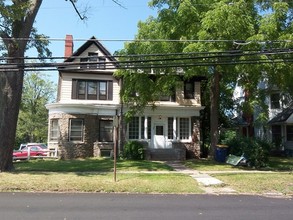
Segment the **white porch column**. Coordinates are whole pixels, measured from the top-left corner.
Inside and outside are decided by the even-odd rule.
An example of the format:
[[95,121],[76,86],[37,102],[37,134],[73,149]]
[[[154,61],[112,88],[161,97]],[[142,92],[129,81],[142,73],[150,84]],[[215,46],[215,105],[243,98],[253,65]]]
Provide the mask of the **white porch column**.
[[146,116],[144,116],[144,139],[145,139],[149,138],[147,137],[148,133],[148,119],[147,121],[148,117]]
[[176,117],[174,115],[173,120],[173,140],[176,140],[177,138],[177,134],[176,136],[177,130],[176,123],[177,125],[176,121]]

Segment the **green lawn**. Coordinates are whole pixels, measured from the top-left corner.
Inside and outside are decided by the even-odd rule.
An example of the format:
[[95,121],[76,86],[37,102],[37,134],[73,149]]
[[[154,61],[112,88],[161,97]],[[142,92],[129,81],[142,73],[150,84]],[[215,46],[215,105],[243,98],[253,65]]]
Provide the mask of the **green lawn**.
[[223,174],[211,174],[216,178],[224,182],[228,186],[240,193],[255,194],[277,193],[281,193],[284,195],[288,195],[293,196],[293,173],[251,173]]
[[[234,171],[251,170],[255,170],[255,169],[248,167],[239,166],[235,166],[224,163],[220,163],[210,159],[199,159],[197,160],[188,160],[184,163],[187,167],[201,171]],[[267,166],[260,169],[258,170],[275,171],[293,171],[293,157],[270,157]]]
[[[66,160],[36,160],[15,162],[15,171],[10,173],[0,173],[0,191],[21,191],[42,192],[46,191],[67,192],[118,192],[141,193],[203,193],[202,189],[194,179],[187,175],[171,172],[173,169],[162,162],[142,161],[135,161],[117,160],[117,174],[115,183],[113,174],[114,161],[110,159],[104,159],[90,158],[88,159]],[[240,193],[258,194],[271,193],[281,193],[287,195],[293,195],[293,158],[279,158],[271,157],[267,167],[261,169],[270,172],[262,173],[257,172],[251,173],[244,173],[240,171],[256,171],[253,168],[233,166],[223,163],[218,163],[212,160],[205,159],[195,160],[189,160],[185,162],[186,166],[203,172],[208,171],[213,176],[223,181],[227,187],[228,186]],[[156,173],[149,173],[144,171],[161,171]],[[224,171],[224,173],[219,173],[216,171]],[[239,171],[232,173],[229,171]]]
[[[38,171],[61,172],[109,172],[113,171],[114,165],[114,161],[110,159],[87,158],[89,159],[64,160],[35,160],[14,162],[15,170],[19,172],[26,171]],[[117,170],[124,171],[168,171],[172,170],[172,168],[161,162],[142,161],[138,161],[118,160],[117,163]]]
[[[117,161],[117,170],[116,181],[115,183],[113,169],[114,163],[112,159],[105,159],[89,158],[91,159],[67,160],[36,160],[15,162],[15,171],[11,173],[0,173],[0,191],[19,191],[42,192],[46,191],[61,192],[119,192],[142,193],[179,193],[183,194],[188,193],[203,193],[195,180],[189,176],[171,172],[172,168],[161,162],[141,161]],[[162,171],[158,173],[145,173],[142,171]]]
[[[234,166],[228,164],[222,163],[218,163],[212,160],[206,159],[194,160],[186,161],[186,166],[200,171],[205,172],[209,171],[209,174],[225,183],[225,185],[235,190],[239,193],[256,194],[282,193],[284,195],[288,195],[293,196],[293,158],[277,157],[270,157],[269,161],[267,166],[257,170],[248,167]],[[252,171],[248,173],[241,171]],[[219,174],[218,171],[223,171]],[[260,171],[266,171],[264,172],[258,172]],[[229,171],[233,171],[232,173]]]

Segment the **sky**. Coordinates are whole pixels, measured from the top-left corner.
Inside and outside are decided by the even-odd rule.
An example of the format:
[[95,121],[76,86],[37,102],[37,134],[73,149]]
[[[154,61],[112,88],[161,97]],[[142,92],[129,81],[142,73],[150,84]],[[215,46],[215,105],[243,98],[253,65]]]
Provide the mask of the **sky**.
[[[125,42],[119,40],[130,40],[134,38],[138,31],[137,27],[138,21],[144,21],[150,16],[156,16],[157,13],[156,9],[148,7],[149,0],[117,0],[123,7],[116,4],[111,0],[78,0],[76,5],[81,12],[87,7],[87,20],[85,21],[80,20],[70,1],[62,0],[44,0],[38,13],[36,20],[35,26],[40,34],[46,35],[52,39],[49,49],[51,50],[53,57],[60,57],[64,56],[64,41],[66,34],[73,35],[74,43],[74,52],[88,39],[94,36],[112,53],[123,48]],[[33,50],[29,52],[29,56],[37,56],[37,52]],[[55,82],[57,73],[51,73]]]

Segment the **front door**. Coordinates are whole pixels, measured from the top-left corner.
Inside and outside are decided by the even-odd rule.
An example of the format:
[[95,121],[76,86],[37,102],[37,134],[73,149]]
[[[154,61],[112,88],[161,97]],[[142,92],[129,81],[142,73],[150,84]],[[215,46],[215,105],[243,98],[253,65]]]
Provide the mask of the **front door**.
[[153,145],[155,149],[165,148],[165,126],[162,124],[155,124],[154,131],[154,145]]

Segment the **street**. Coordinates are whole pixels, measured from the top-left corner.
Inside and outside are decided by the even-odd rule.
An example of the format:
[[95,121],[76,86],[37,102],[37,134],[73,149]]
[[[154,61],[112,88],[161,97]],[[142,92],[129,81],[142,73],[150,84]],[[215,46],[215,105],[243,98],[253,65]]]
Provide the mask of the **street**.
[[157,194],[153,195],[137,194],[114,194],[92,193],[0,193],[0,220],[26,219],[35,220],[33,219],[75,220],[80,219],[84,220],[91,219],[116,220],[133,220],[138,219],[167,220],[217,220],[248,220],[252,219],[269,220],[287,220],[292,219],[293,213],[293,204],[292,199],[269,198],[256,196],[230,195],[173,195]]

